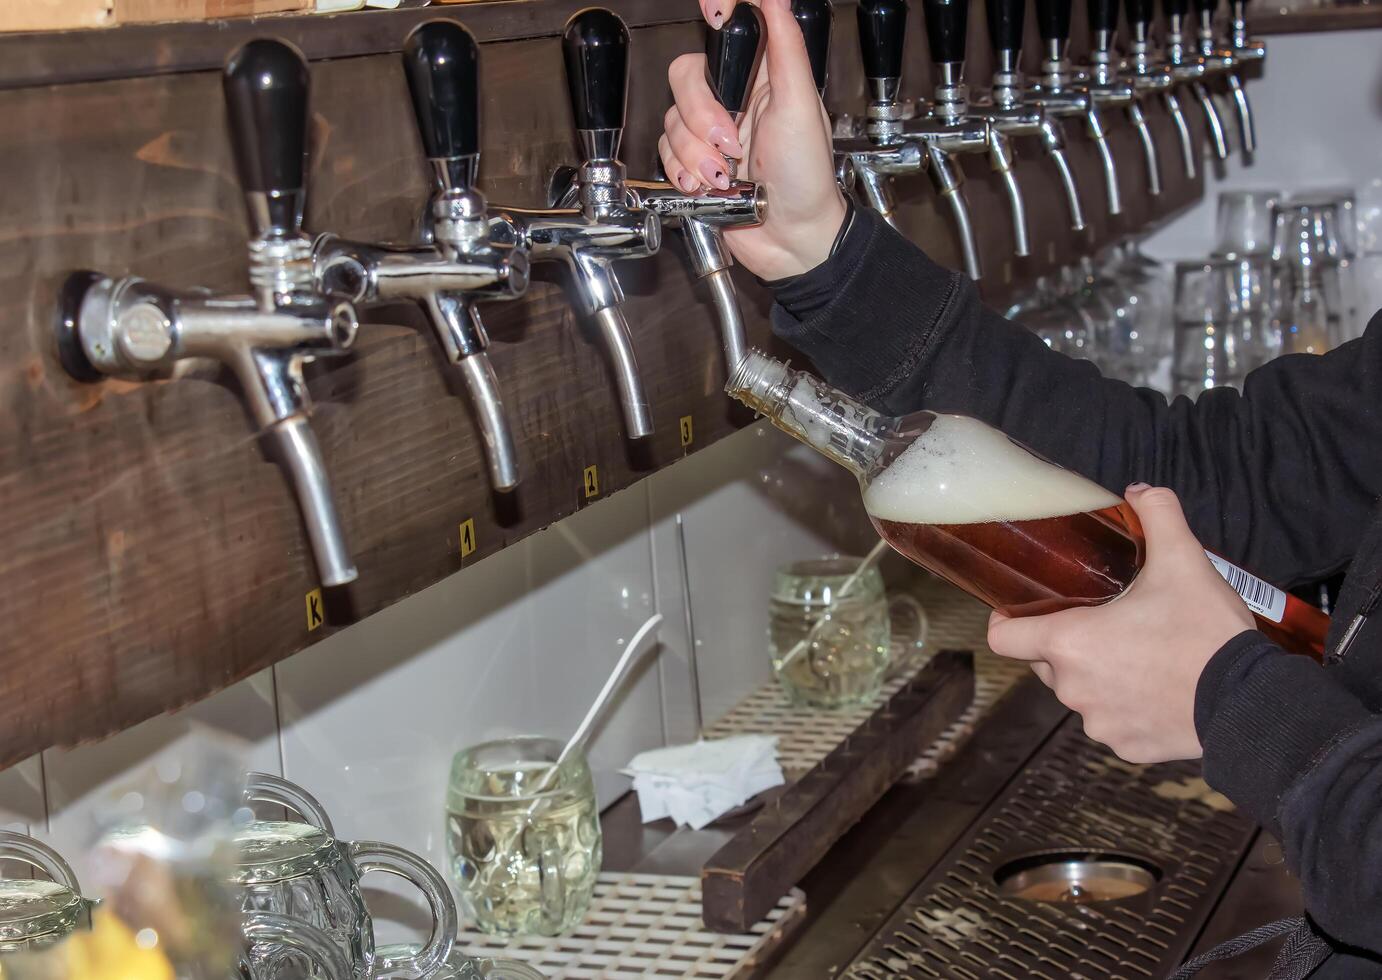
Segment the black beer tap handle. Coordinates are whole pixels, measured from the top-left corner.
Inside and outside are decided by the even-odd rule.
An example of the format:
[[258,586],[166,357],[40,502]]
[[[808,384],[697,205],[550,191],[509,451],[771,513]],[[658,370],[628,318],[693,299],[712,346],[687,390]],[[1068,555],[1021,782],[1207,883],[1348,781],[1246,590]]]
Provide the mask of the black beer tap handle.
[[747,105],[749,91],[761,60],[766,33],[762,11],[755,5],[741,2],[719,29],[707,26],[705,45],[707,80],[718,101],[736,118],[743,112]]
[[1183,18],[1188,12],[1189,6],[1189,0],[1162,0],[1162,9],[1164,14],[1168,19],[1172,16],[1179,16]]
[[1022,45],[1026,4],[1024,0],[986,0],[986,11],[989,34],[992,47],[995,52],[1020,50]]
[[436,162],[474,157],[479,151],[478,45],[468,30],[454,20],[431,20],[420,25],[408,36],[403,49],[404,70],[426,157]]
[[1153,18],[1153,0],[1126,0],[1125,9],[1126,16],[1130,25],[1149,25]]
[[1070,37],[1073,0],[1036,0],[1036,9],[1038,25],[1041,38],[1048,42],[1054,41],[1067,42]]
[[628,76],[629,33],[622,19],[608,9],[586,8],[573,15],[567,23],[562,40],[562,49],[576,129],[583,132],[621,132],[625,122]]
[[1088,25],[1091,33],[1102,31],[1112,32],[1116,31],[1119,15],[1118,0],[1087,0]]
[[1194,4],[1197,14],[1202,18],[1208,17],[1212,18],[1219,4],[1216,0],[1195,0]]
[[793,0],[792,7],[794,16],[802,31],[817,90],[823,96],[826,86],[834,12],[831,0]]
[[309,75],[306,61],[295,47],[274,39],[253,39],[235,50],[223,70],[223,87],[231,140],[241,185],[245,193],[255,237],[295,237],[300,231],[304,199]]
[[931,58],[935,63],[947,63],[964,62],[967,36],[968,0],[924,0],[923,9]]
[[908,8],[906,0],[859,0],[857,11],[860,46],[866,77],[871,79],[900,78],[902,73],[903,55]]

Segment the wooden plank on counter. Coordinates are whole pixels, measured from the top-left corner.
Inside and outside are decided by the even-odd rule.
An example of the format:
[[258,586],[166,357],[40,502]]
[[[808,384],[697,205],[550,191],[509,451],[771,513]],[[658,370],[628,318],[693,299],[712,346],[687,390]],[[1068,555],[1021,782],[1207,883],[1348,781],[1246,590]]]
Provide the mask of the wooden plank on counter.
[[116,19],[122,24],[181,21],[204,21],[217,19],[310,10],[313,0],[115,0]]
[[825,759],[765,807],[707,862],[702,872],[703,918],[707,927],[715,931],[744,932],[762,917],[787,890],[797,884],[900,778],[918,755],[947,729],[972,702],[974,694],[973,656],[969,652],[943,651]]

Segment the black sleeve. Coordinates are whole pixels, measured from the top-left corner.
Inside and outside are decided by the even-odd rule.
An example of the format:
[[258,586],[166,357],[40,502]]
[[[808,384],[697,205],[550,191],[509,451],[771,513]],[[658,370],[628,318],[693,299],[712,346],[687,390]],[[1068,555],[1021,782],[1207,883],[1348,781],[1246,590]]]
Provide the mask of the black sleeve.
[[775,283],[774,331],[810,358],[827,380],[892,415],[924,408],[968,414],[994,425],[1040,453],[1120,493],[1133,481],[1169,486],[1181,497],[1190,525],[1206,546],[1283,586],[1320,579],[1346,567],[1382,486],[1382,317],[1375,317],[1364,337],[1325,355],[1285,356],[1250,374],[1241,394],[1232,389],[1211,390],[1192,403],[1103,377],[1093,364],[1056,354],[1032,333],[981,305],[974,284],[960,274],[940,267],[871,212],[859,208],[834,255],[821,266],[786,283]]
[[[1302,882],[1306,906],[1317,925],[1337,942],[1382,955],[1382,736],[1382,718],[1372,714],[1325,669],[1303,657],[1286,653],[1257,632],[1245,632],[1226,644],[1209,663],[1198,684],[1195,705],[1196,725],[1204,750],[1204,770],[1207,783],[1229,797],[1241,811],[1276,834],[1284,846],[1287,864]],[[1351,656],[1366,657],[1371,651],[1356,650]]]

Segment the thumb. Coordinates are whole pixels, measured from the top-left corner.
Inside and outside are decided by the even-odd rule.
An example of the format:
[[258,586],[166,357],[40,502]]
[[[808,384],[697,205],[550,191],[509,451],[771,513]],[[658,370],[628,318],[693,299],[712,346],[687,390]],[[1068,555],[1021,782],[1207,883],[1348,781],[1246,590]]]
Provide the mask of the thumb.
[[[759,0],[767,27],[768,40],[765,59],[769,81],[775,94],[779,94],[793,105],[810,103],[812,114],[817,112],[818,95],[803,36],[792,11],[791,0]],[[717,0],[704,0],[712,5]]]
[[1202,547],[1189,527],[1177,495],[1170,489],[1135,484],[1127,489],[1125,496],[1140,521],[1145,535],[1148,563],[1156,561],[1159,556],[1186,551],[1203,552]]
[[996,610],[990,616],[986,640],[988,646],[994,653],[1007,658],[1028,661],[1045,660],[1047,655],[1046,647],[1049,624],[1046,616],[1012,618]]

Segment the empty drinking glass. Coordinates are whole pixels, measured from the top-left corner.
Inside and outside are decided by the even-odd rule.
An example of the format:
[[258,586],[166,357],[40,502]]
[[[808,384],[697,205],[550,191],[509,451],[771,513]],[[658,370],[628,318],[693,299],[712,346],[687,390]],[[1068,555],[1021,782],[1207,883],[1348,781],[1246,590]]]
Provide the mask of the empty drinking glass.
[[1280,192],[1272,190],[1222,192],[1219,196],[1217,214],[1217,244],[1212,254],[1216,257],[1238,257],[1268,253],[1271,249],[1275,208],[1281,198]]
[[1249,367],[1238,333],[1241,327],[1232,313],[1230,298],[1234,293],[1233,280],[1235,263],[1228,260],[1212,260],[1203,262],[1180,262],[1175,268],[1175,347],[1172,376],[1174,393],[1194,397],[1211,388],[1240,385]]
[[908,594],[886,595],[882,577],[875,564],[860,572],[860,558],[837,556],[788,564],[777,571],[770,601],[769,651],[776,677],[792,702],[831,709],[859,703],[876,695],[894,662],[894,649],[901,663],[897,667],[919,666],[928,624],[923,606]]
[[447,792],[446,836],[452,877],[464,911],[481,930],[493,934],[557,936],[575,927],[587,909],[602,862],[602,838],[592,776],[584,755],[574,750],[557,766],[564,745],[554,740],[536,737],[516,737],[482,743],[455,755]]

